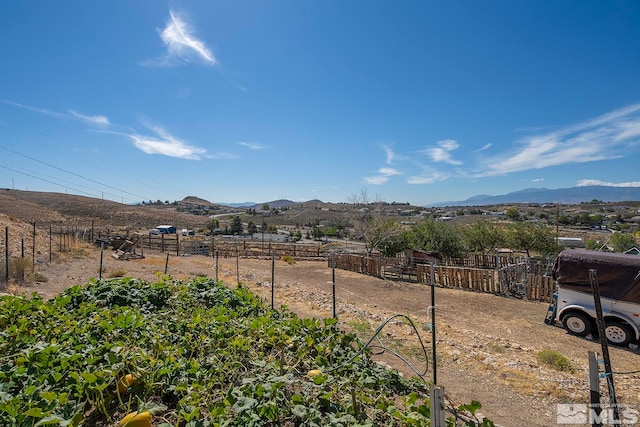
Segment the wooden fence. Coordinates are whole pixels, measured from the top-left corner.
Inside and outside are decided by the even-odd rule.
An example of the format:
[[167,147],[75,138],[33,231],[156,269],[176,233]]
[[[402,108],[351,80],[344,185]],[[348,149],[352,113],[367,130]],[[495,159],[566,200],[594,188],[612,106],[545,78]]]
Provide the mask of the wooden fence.
[[[516,297],[545,302],[551,302],[555,287],[555,282],[551,277],[535,274],[525,274],[516,285],[498,270],[440,265],[434,265],[434,281],[437,286]],[[431,273],[429,265],[419,264],[414,268],[399,266],[390,259],[340,254],[328,260],[329,266],[387,279],[409,280],[424,284],[431,284]]]
[[[248,240],[226,240],[219,237],[214,238],[195,236],[182,236],[178,234],[146,234],[141,236],[138,246],[143,249],[155,250],[178,255],[197,255],[212,256],[217,255],[223,257],[250,257],[254,258],[275,256],[279,258],[288,255],[300,259],[325,259],[330,251],[320,244],[284,243],[278,243],[266,241]],[[124,238],[116,237],[110,237],[106,244],[116,250]]]

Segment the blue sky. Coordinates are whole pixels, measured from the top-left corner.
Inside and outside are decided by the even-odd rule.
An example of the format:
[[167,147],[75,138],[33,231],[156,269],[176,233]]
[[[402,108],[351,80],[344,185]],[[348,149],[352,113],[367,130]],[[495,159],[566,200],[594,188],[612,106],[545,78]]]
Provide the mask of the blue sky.
[[43,1],[3,2],[0,6],[0,188],[65,192],[131,203],[143,200],[178,200],[190,195],[221,203],[319,199],[328,202],[346,202],[365,191],[371,198],[419,205],[464,199],[479,194],[502,194],[531,187],[560,188],[591,184],[640,187],[640,3],[636,1],[342,1],[125,1],[93,2]]

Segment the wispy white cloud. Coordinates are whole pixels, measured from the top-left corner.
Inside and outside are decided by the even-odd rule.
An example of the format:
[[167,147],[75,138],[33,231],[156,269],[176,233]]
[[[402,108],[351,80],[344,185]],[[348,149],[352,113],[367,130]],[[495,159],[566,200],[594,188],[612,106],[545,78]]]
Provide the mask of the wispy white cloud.
[[488,167],[476,176],[492,176],[533,169],[537,169],[574,163],[582,163],[623,157],[629,153],[625,149],[639,142],[640,134],[640,104],[635,104],[611,112],[581,123],[543,134],[531,136],[519,141],[520,148],[509,154],[486,159],[482,163]]
[[576,185],[579,187],[584,186],[599,186],[622,187],[640,187],[640,181],[636,181],[617,183],[610,182],[598,180],[592,180],[586,179],[578,181]]
[[391,176],[402,174],[397,170],[392,168],[384,167],[386,168],[381,168],[377,171],[379,175],[364,178],[365,182],[374,185],[381,185],[387,182]]
[[391,168],[381,168],[377,171],[381,174],[387,176],[392,176],[401,174],[398,170]]
[[395,154],[392,149],[388,146],[383,144],[382,147],[384,150],[386,154],[386,164],[388,165],[392,164],[393,161],[395,157]]
[[484,151],[488,149],[492,146],[492,143],[488,143],[486,144],[482,147],[479,149],[475,151],[478,152]]
[[451,174],[441,172],[428,167],[425,167],[421,174],[409,177],[407,180],[407,184],[432,184],[436,182],[440,182],[445,180],[449,178]]
[[105,116],[98,115],[94,116],[90,116],[82,114],[72,109],[68,113],[58,112],[42,108],[27,105],[7,100],[0,99],[0,102],[9,105],[24,109],[52,117],[62,119],[79,119],[87,123],[104,127],[110,125],[109,119]]
[[189,22],[185,14],[170,10],[169,14],[169,18],[165,28],[158,32],[167,50],[164,57],[145,62],[145,65],[158,66],[174,66],[183,63],[189,63],[195,60],[206,64],[213,65],[218,62],[211,51],[202,40],[198,39],[195,35],[195,30]]
[[110,123],[108,118],[105,116],[96,115],[98,116],[90,116],[84,115],[73,110],[69,110],[70,114],[75,117],[80,119],[91,124],[102,126],[109,126]]
[[250,142],[240,142],[237,144],[252,150],[261,150],[266,148],[263,144]]
[[68,118],[69,116],[63,113],[56,112],[42,108],[30,106],[23,104],[3,99],[1,99],[0,102],[9,105],[35,112],[53,117],[62,118]]
[[147,154],[158,154],[171,157],[175,157],[190,160],[199,160],[207,156],[207,151],[203,148],[190,145],[180,140],[172,135],[164,129],[158,126],[149,125],[148,127],[156,136],[141,135],[139,134],[129,134],[128,136],[133,142],[136,147]]
[[385,183],[389,180],[389,176],[377,175],[379,176],[365,177],[364,179],[368,184],[377,185],[381,185]]
[[419,151],[425,154],[429,157],[431,161],[441,163],[445,163],[453,165],[458,165],[462,164],[462,162],[453,158],[451,153],[460,147],[457,141],[452,139],[448,139],[446,140],[442,140],[437,142],[435,146],[431,146]]
[[539,178],[531,180],[533,182],[543,182],[544,180],[544,178]]

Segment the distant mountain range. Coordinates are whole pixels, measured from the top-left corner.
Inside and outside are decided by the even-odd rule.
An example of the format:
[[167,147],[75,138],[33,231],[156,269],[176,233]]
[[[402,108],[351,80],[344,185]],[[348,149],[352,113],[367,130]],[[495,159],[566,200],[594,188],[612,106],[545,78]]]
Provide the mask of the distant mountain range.
[[435,207],[442,206],[472,206],[495,205],[513,203],[547,203],[578,204],[584,202],[590,202],[595,199],[600,201],[607,202],[640,201],[640,187],[585,186],[580,187],[575,187],[558,189],[536,188],[530,188],[502,195],[498,195],[494,196],[485,194],[477,195],[462,201],[457,201],[441,202],[430,205]]
[[[499,205],[514,203],[547,203],[578,204],[595,200],[606,202],[640,201],[640,187],[585,186],[555,189],[541,188],[529,188],[502,195],[479,194],[462,201],[449,201],[434,203],[425,207],[463,206],[476,206]],[[183,203],[222,205],[234,208],[251,209],[261,209],[264,204],[268,204],[270,208],[282,208],[300,203],[289,200],[283,199],[266,202],[212,203],[194,196],[189,196],[184,199]],[[325,203],[317,199],[303,202],[305,204],[321,204]]]
[[273,201],[260,203],[252,202],[228,203],[225,205],[228,206],[238,208],[261,209],[264,204],[268,204],[270,208],[281,208],[297,204],[297,203],[292,201],[283,199]]

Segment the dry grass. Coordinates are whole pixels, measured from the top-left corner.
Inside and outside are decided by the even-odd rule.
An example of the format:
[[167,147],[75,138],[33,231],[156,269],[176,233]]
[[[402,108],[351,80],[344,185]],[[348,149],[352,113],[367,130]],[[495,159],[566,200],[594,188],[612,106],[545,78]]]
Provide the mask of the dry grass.
[[109,272],[108,277],[111,278],[125,277],[127,275],[127,271],[123,269],[116,269]]
[[539,373],[535,372],[529,372],[514,368],[504,368],[498,377],[499,381],[507,385],[516,392],[532,396],[547,396],[552,398],[556,401],[563,401],[569,398],[568,394],[554,382],[541,381]]
[[553,368],[559,371],[567,372],[571,373],[576,372],[570,360],[563,355],[556,351],[547,349],[541,351],[537,353],[536,358],[537,361],[542,364]]
[[294,257],[290,255],[285,255],[280,259],[290,265],[296,264],[294,263],[296,262]]
[[94,247],[88,243],[76,241],[72,241],[61,251],[56,250],[54,254],[54,258],[56,262],[64,263],[70,259],[81,259],[89,256]]
[[32,270],[33,263],[31,257],[21,257],[17,258],[11,258],[9,261],[9,274],[11,278],[18,282],[24,282],[27,278],[28,273]]

